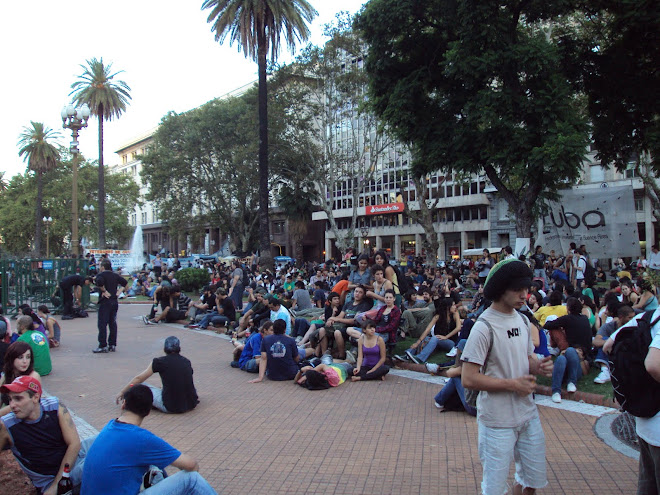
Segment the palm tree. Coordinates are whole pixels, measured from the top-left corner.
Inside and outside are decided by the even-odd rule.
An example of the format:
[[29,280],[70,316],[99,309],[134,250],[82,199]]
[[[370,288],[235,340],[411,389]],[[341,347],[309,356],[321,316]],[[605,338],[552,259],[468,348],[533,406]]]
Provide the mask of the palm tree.
[[98,134],[99,156],[98,163],[99,167],[98,174],[98,212],[99,248],[105,248],[105,197],[103,147],[103,120],[109,121],[119,116],[126,110],[126,106],[131,97],[129,93],[130,87],[123,81],[113,81],[114,77],[124,71],[111,72],[112,64],[104,65],[103,59],[92,58],[86,61],[87,66],[81,65],[83,72],[71,86],[73,98],[76,105],[87,104],[92,114],[98,118]]
[[229,35],[230,44],[236,42],[245,55],[258,62],[259,88],[258,102],[259,114],[259,201],[260,258],[263,265],[271,268],[273,263],[270,242],[268,208],[269,199],[268,176],[268,125],[267,102],[267,58],[270,51],[270,62],[276,61],[280,47],[280,37],[284,34],[284,40],[290,51],[294,50],[296,41],[305,41],[310,33],[307,24],[318,14],[307,0],[203,0],[202,9],[211,9],[207,22],[212,24],[212,30],[215,34],[215,40],[222,42]]
[[28,170],[33,171],[36,175],[37,182],[36,221],[34,249],[37,255],[41,255],[42,208],[43,194],[43,174],[48,171],[54,169],[57,165],[60,157],[59,146],[51,142],[60,136],[59,132],[51,130],[42,123],[31,121],[31,126],[25,126],[22,133],[20,134],[18,143],[19,149],[19,156],[23,156],[28,163]]

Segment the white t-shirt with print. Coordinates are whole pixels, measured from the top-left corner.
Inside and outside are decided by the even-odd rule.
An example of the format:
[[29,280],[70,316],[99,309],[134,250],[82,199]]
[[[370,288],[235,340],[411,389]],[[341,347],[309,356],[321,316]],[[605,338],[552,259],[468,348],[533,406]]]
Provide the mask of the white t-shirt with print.
[[[472,329],[461,357],[462,361],[483,365],[490,345],[490,333],[488,327],[481,320],[486,319],[493,328],[494,341],[488,361],[485,375],[505,379],[517,378],[529,374],[529,357],[534,351],[529,324],[517,311],[507,314],[494,310],[492,306],[483,312]],[[477,401],[477,420],[489,427],[513,428],[520,426],[536,416],[537,410],[532,394],[522,397],[514,392],[492,392],[480,391]]]

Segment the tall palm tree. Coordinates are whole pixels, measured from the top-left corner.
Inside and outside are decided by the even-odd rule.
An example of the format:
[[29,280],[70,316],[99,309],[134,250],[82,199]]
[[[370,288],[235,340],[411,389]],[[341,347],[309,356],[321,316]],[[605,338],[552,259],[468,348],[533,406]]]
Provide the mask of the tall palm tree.
[[42,123],[31,121],[31,126],[25,126],[19,137],[18,145],[20,149],[18,154],[28,161],[28,170],[35,173],[37,181],[37,197],[35,219],[36,221],[34,249],[37,255],[41,255],[42,210],[43,190],[43,174],[48,171],[53,169],[57,166],[60,156],[59,149],[59,145],[53,143],[54,140],[60,137],[59,132],[51,130]]
[[83,72],[71,86],[73,98],[76,105],[87,104],[92,114],[98,118],[98,135],[99,157],[98,162],[99,166],[98,175],[98,210],[99,248],[105,248],[105,197],[103,147],[103,122],[118,117],[126,110],[126,106],[131,97],[129,93],[130,87],[123,81],[113,81],[114,77],[124,71],[111,72],[112,63],[105,65],[102,58],[98,60],[94,58],[86,61],[87,66],[81,65]]
[[260,258],[263,265],[271,268],[273,263],[270,241],[268,209],[269,198],[268,177],[268,125],[267,102],[267,57],[272,62],[276,61],[280,48],[280,39],[283,34],[286,45],[290,51],[294,50],[296,41],[306,41],[310,33],[306,23],[312,22],[317,12],[307,0],[203,0],[202,9],[211,9],[206,22],[213,24],[211,29],[215,34],[215,40],[222,42],[228,35],[230,44],[235,42],[245,55],[258,63],[259,94],[258,98],[259,118],[259,194]]

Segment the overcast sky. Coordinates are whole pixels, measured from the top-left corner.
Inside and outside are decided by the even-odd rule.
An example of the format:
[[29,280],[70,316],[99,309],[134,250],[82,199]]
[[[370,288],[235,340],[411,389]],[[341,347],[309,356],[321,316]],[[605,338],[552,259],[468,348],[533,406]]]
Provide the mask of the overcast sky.
[[[116,77],[131,87],[132,100],[123,116],[104,125],[104,158],[107,165],[118,163],[116,150],[134,137],[152,129],[168,111],[186,111],[257,79],[257,64],[243,56],[234,45],[216,43],[206,19],[209,11],[201,11],[202,1],[160,0],[126,0],[98,1],[44,0],[5,2],[0,23],[1,66],[0,91],[4,99],[0,116],[0,171],[5,171],[5,180],[25,170],[26,164],[18,155],[17,141],[22,129],[33,121],[43,122],[50,128],[61,132],[60,142],[67,146],[71,139],[71,131],[62,128],[60,113],[63,106],[70,102],[71,85],[84,70],[79,66],[94,57],[113,64],[112,69],[125,71]],[[338,11],[358,12],[365,0],[309,0],[320,13],[312,25],[312,42],[317,45],[323,43],[322,26],[332,20]],[[82,153],[89,159],[98,159],[96,119],[90,119],[89,127],[81,131],[79,140]],[[280,61],[292,58],[283,50]]]

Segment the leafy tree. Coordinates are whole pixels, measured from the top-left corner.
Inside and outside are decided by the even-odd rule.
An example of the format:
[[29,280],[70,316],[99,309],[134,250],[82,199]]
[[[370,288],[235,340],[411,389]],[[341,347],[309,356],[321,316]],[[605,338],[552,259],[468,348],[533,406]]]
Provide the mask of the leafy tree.
[[480,2],[472,0],[371,0],[357,18],[356,25],[369,45],[366,67],[370,77],[369,90],[373,107],[402,142],[412,143],[415,160],[413,166],[418,176],[440,170],[467,173],[485,173],[515,214],[517,237],[529,238],[539,199],[555,196],[557,189],[577,179],[586,148],[587,136],[586,120],[569,79],[566,64],[549,27],[559,16],[571,13],[572,3],[560,1],[500,2]]
[[[321,48],[308,46],[293,64],[280,70],[282,78],[288,78],[290,83],[283,86],[282,91],[296,92],[298,96],[289,96],[289,100],[300,102],[302,108],[294,112],[296,116],[297,138],[303,144],[299,147],[305,154],[305,159],[299,163],[303,168],[299,170],[285,168],[284,176],[303,176],[309,179],[320,207],[326,214],[337,246],[342,252],[354,244],[358,236],[358,208],[360,204],[360,194],[370,185],[374,183],[385,152],[392,143],[391,138],[383,132],[376,116],[365,107],[367,76],[362,67],[363,43],[350,28],[350,18],[340,16],[335,25],[328,26],[326,34],[332,38]],[[348,191],[348,196],[341,199],[351,211],[349,228],[342,232],[338,227],[334,213],[336,200],[341,189]]]
[[[26,219],[30,219],[34,211],[37,194],[36,176],[26,174],[13,176],[5,191],[1,194],[0,209],[0,233],[6,250],[13,255],[25,256],[29,249],[31,243],[35,242],[35,231]],[[43,173],[43,215],[53,217],[53,222],[49,229],[50,251],[57,255],[65,254],[71,239],[71,198],[72,178],[71,157],[66,157],[59,167]],[[105,180],[111,193],[108,198],[108,210],[107,237],[110,243],[116,247],[123,247],[130,239],[134,229],[129,225],[126,212],[132,210],[139,193],[139,188],[132,178],[123,174],[113,174],[107,173]],[[90,231],[92,239],[96,241],[94,231],[96,217],[91,219],[92,224],[84,225],[87,221],[82,210],[82,204],[94,204],[97,179],[97,167],[94,163],[83,162],[79,170],[78,182],[81,190],[79,217],[83,223],[82,232],[86,237]]]
[[59,137],[59,133],[50,129],[42,123],[32,121],[30,126],[24,127],[18,141],[19,153],[28,163],[28,170],[34,172],[36,176],[36,185],[37,189],[35,215],[34,251],[38,256],[42,254],[41,245],[43,190],[43,174],[55,168],[58,164],[60,155],[59,146],[52,142]]
[[584,88],[588,97],[589,114],[593,124],[593,140],[597,150],[597,156],[604,165],[614,163],[619,170],[625,169],[630,159],[646,153],[650,154],[650,170],[660,171],[657,159],[660,154],[660,43],[660,3],[652,1],[618,0],[595,0],[587,3],[581,24],[571,23],[568,27],[566,37],[571,36],[579,41],[569,46],[584,77]]
[[307,231],[308,222],[311,220],[311,213],[313,209],[313,204],[312,197],[310,193],[311,187],[299,181],[294,181],[292,185],[286,183],[282,183],[279,188],[277,202],[279,207],[281,207],[286,217],[289,221],[289,229],[294,245],[294,257],[299,267],[303,261],[303,250],[302,241]]
[[143,158],[142,181],[151,187],[147,198],[155,202],[162,220],[167,223],[170,235],[181,236],[192,231],[201,231],[208,225],[218,225],[222,231],[228,233],[238,249],[248,251],[257,232],[258,218],[258,169],[255,152],[257,147],[254,116],[255,112],[249,96],[212,101],[198,108],[182,114],[171,113],[164,117],[154,137],[154,146]]
[[83,72],[77,81],[72,84],[72,94],[76,105],[87,103],[92,114],[98,118],[98,142],[99,146],[98,173],[98,227],[99,247],[104,248],[106,244],[105,228],[106,210],[106,196],[104,179],[105,175],[103,157],[103,121],[110,121],[114,118],[119,118],[126,109],[126,105],[131,98],[129,93],[130,87],[123,81],[115,81],[114,78],[123,71],[112,72],[112,64],[104,64],[102,59],[93,58],[86,61],[87,66],[81,65]]
[[307,0],[203,0],[202,9],[211,9],[207,20],[212,26],[216,41],[223,41],[229,35],[230,44],[235,42],[245,55],[257,61],[259,78],[259,210],[260,258],[265,266],[272,267],[273,263],[270,245],[268,206],[269,201],[268,140],[267,60],[275,61],[280,49],[281,36],[292,52],[296,41],[304,41],[310,36],[307,24],[318,14]]

